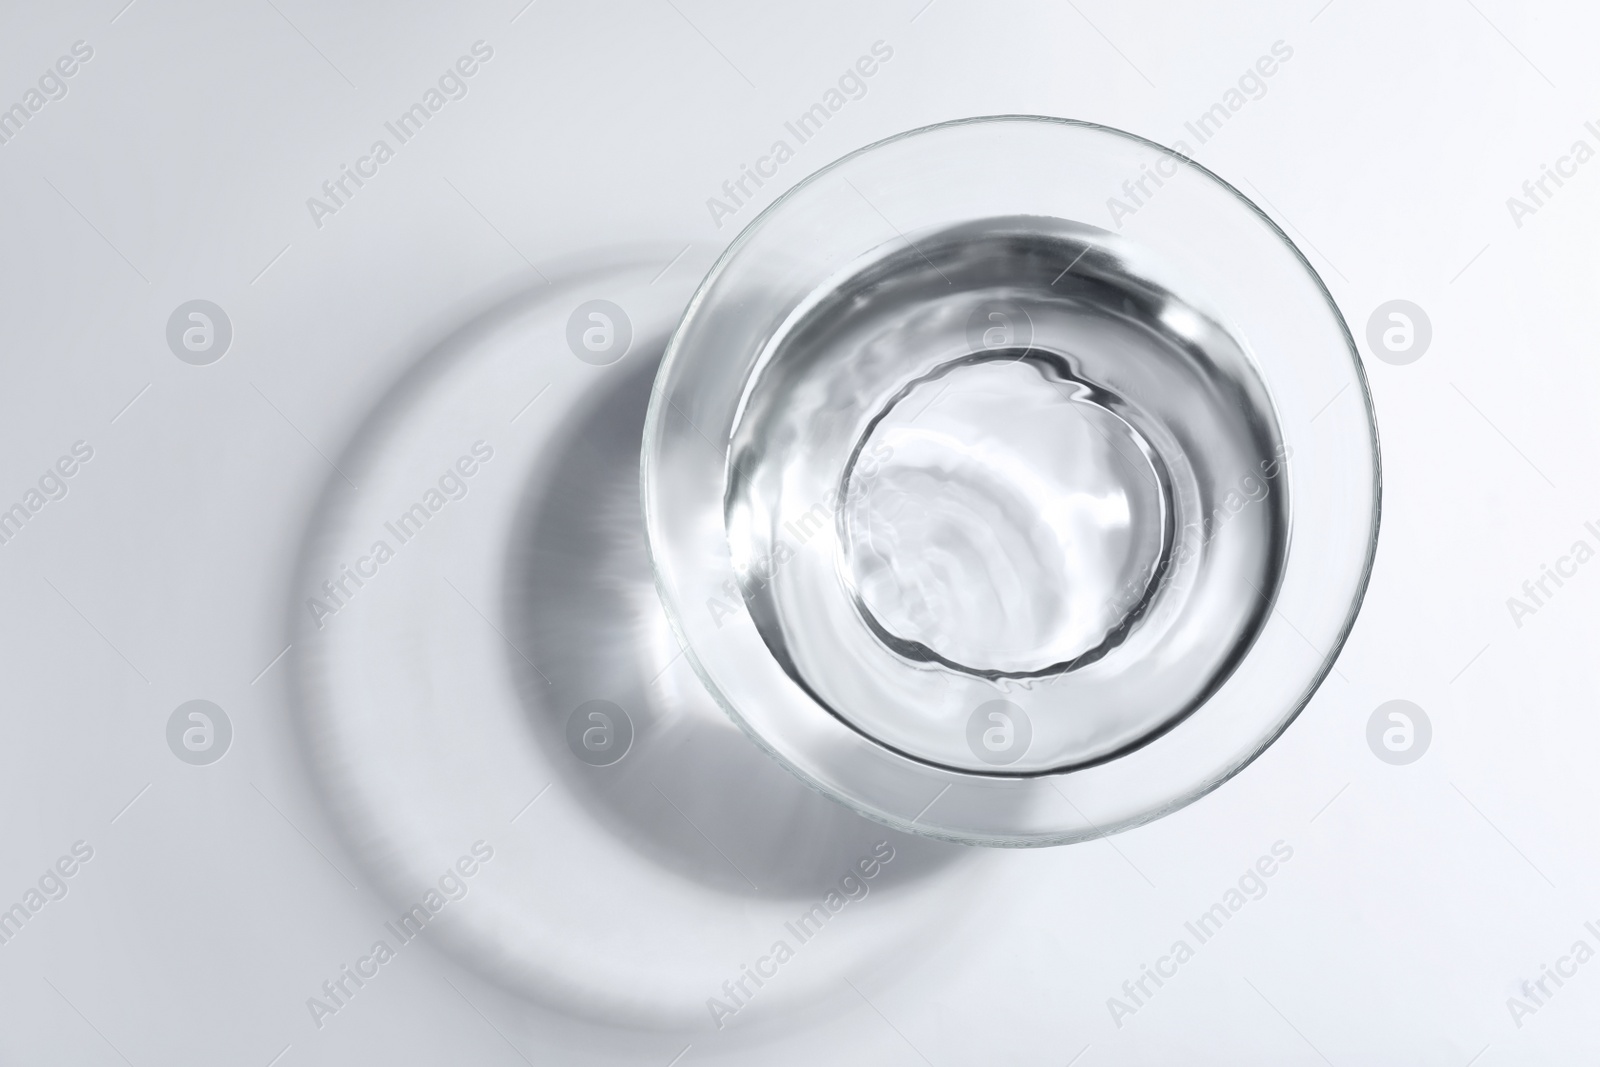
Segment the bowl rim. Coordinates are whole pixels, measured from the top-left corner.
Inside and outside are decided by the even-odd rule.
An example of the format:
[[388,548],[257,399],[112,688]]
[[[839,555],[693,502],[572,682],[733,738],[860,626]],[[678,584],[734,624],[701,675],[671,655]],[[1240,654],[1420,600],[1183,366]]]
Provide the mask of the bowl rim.
[[[1320,273],[1285,230],[1236,186],[1187,154],[1143,136],[1108,124],[1057,116],[1011,113],[956,118],[901,131],[854,149],[807,174],[752,217],[715,260],[695,290],[669,340],[659,368],[645,422],[641,450],[640,485],[647,544],[658,593],[675,638],[702,684],[733,722],[762,749],[812,787],[868,817],[900,830],[968,844],[1027,847],[1086,840],[1141,825],[1195,802],[1239,773],[1277,740],[1301,714],[1333,670],[1364,604],[1376,558],[1382,519],[1382,458],[1380,432],[1364,363],[1349,324]],[[1253,216],[1297,261],[1336,325],[1361,402],[1360,415],[1371,454],[1370,519],[1364,536],[1365,550],[1350,590],[1347,607],[1305,685],[1276,722],[1244,755],[1162,804],[1115,822],[1098,825],[1083,816],[1083,828],[1024,832],[958,830],[920,822],[927,809],[911,819],[862,800],[861,796],[798,765],[757,729],[719,685],[697,651],[684,622],[684,607],[664,576],[660,558],[666,541],[652,493],[652,476],[657,467],[654,443],[661,437],[670,399],[664,386],[685,356],[685,334],[724,275],[773,217],[815,185],[858,158],[903,141],[956,128],[1005,124],[1105,133],[1176,160],[1227,193]],[[1000,785],[1053,784],[1086,770],[1086,764],[1055,770],[987,774],[948,767],[900,752],[849,722],[842,725],[884,753],[948,779],[940,798],[955,780]],[[1180,724],[1182,718],[1088,766],[1101,766],[1131,754]],[[1208,697],[1185,719],[1203,715]],[[1241,659],[1241,665],[1258,651],[1252,647]],[[830,709],[818,708],[820,714],[836,718]]]

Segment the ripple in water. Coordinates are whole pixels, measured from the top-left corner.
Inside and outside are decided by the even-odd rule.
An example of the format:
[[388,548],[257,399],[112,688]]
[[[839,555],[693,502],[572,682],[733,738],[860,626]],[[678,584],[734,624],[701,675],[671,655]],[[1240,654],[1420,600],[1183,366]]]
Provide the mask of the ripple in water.
[[873,475],[855,484],[855,463],[845,477],[842,529],[846,572],[864,620],[889,647],[910,658],[934,660],[973,674],[996,676],[1049,673],[1102,651],[1126,633],[1117,601],[1127,589],[1143,589],[1157,574],[1166,546],[1165,506],[1152,451],[1138,431],[1108,408],[1090,385],[1069,379],[1047,359],[1004,353],[956,362],[910,385],[875,418],[862,443],[867,454],[884,459]]
[[[842,271],[792,315],[767,346],[749,383],[730,448],[725,522],[745,598],[762,638],[790,676],[840,719],[903,755],[942,766],[993,774],[1037,774],[1103,761],[1146,741],[1193,710],[1226,679],[1260,630],[1282,573],[1289,523],[1285,453],[1275,411],[1244,345],[1213,313],[1154,285],[1142,252],[1110,233],[1059,220],[1030,217],[986,219],[888,244]],[[999,771],[980,760],[967,741],[973,711],[999,698],[1026,710],[1032,731],[1027,754]]]

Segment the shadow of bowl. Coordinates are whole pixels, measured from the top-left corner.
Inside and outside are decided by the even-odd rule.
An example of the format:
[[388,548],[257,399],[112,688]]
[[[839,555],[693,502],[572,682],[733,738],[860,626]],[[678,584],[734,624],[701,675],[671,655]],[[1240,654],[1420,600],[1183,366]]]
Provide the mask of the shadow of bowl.
[[[507,652],[534,733],[551,748],[551,761],[612,831],[665,868],[725,892],[805,897],[813,895],[887,836],[893,843],[900,879],[936,872],[965,851],[929,839],[890,830],[823,796],[780,767],[736,728],[710,698],[675,644],[655,589],[640,500],[638,456],[653,379],[668,337],[645,338],[582,409],[573,411],[556,433],[542,469],[528,486],[509,547],[505,628],[511,642],[541,665]],[[631,752],[610,766],[594,766],[573,755],[566,722],[579,707],[595,700],[612,702],[626,714],[634,729]]]

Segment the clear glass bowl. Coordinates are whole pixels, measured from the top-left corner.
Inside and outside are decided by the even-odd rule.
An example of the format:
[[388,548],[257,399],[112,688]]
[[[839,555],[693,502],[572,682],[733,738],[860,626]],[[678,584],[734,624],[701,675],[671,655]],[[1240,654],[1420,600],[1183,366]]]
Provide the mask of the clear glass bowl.
[[982,845],[1039,845],[1074,841],[1144,822],[1196,799],[1236,773],[1284,729],[1326,675],[1356,615],[1375,549],[1380,489],[1377,439],[1365,382],[1349,331],[1320,279],[1284,233],[1236,190],[1197,164],[1149,141],[1101,126],[1040,117],[990,117],[914,130],[854,153],[811,176],[751,222],[705,279],[670,344],[652,396],[642,454],[643,502],[658,588],[681,643],[709,691],[754,740],[816,789],[896,828]]

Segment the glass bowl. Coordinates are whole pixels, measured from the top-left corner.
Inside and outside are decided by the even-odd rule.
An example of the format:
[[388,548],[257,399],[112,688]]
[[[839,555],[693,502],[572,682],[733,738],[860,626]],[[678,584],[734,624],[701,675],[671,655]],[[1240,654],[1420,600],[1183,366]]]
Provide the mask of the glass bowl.
[[974,844],[1021,846],[1071,842],[1138,824],[1192,802],[1236,773],[1285,729],[1329,671],[1358,610],[1375,550],[1380,490],[1378,447],[1368,392],[1350,332],[1320,278],[1283,232],[1235,189],[1193,161],[1139,137],[1101,126],[1045,117],[988,117],[905,132],[847,156],[800,183],[749,224],[706,277],[671,341],[651,398],[640,467],[647,531],[659,592],[682,646],[708,690],[750,737],[806,782],[868,816],[901,829]]

